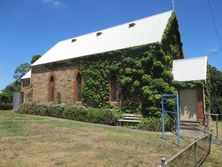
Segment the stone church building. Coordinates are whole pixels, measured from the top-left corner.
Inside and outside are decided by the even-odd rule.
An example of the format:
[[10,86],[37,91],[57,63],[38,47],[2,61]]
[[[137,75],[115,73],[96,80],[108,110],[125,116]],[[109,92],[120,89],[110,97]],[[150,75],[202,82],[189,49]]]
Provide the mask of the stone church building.
[[[86,82],[83,72],[81,70],[81,62],[83,62],[87,59],[92,59],[101,55],[109,57],[111,52],[122,51],[133,48],[136,56],[136,51],[137,47],[155,44],[164,48],[166,53],[171,54],[175,49],[178,53],[173,55],[173,59],[183,59],[182,45],[177,45],[176,41],[180,43],[180,37],[178,27],[173,31],[168,30],[169,22],[172,16],[173,11],[169,11],[123,24],[77,37],[72,38],[61,41],[56,44],[50,49],[39,59],[33,64],[31,70],[26,75],[22,77],[22,86],[23,102],[35,102],[44,103],[53,102],[59,92],[61,100],[61,103],[68,104],[74,104],[81,105],[83,101],[82,90]],[[109,75],[107,81],[109,88],[109,94],[108,101],[116,105],[121,105],[123,100],[119,86],[119,80],[117,75]],[[166,31],[170,31],[172,41],[171,43],[163,42],[168,40],[163,40]],[[202,96],[198,93],[198,98],[202,100]],[[197,111],[203,113],[203,108],[202,108]]]

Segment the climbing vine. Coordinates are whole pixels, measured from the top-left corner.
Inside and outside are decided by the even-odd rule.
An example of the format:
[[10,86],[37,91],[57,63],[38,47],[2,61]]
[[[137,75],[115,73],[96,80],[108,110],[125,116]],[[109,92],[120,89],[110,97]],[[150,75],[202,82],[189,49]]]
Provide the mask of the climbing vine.
[[170,54],[173,58],[174,59],[179,59],[184,58],[182,48],[182,44],[179,31],[178,25],[178,21],[176,16],[176,12],[174,11],[173,10],[171,17],[170,17],[167,25],[162,38],[161,44],[163,49],[166,54]]

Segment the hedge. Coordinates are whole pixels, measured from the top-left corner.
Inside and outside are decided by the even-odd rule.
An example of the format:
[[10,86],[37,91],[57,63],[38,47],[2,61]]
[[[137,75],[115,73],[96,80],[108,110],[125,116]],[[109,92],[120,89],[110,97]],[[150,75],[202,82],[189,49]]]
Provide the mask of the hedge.
[[58,104],[47,104],[27,103],[23,103],[16,112],[23,114],[30,114],[37,115],[54,117],[67,119],[81,121],[95,123],[111,125],[115,125],[117,124],[117,120],[121,117],[121,113],[119,109],[98,108],[88,108],[81,106],[70,106]]
[[0,103],[0,110],[12,110],[13,108],[13,104],[11,103]]

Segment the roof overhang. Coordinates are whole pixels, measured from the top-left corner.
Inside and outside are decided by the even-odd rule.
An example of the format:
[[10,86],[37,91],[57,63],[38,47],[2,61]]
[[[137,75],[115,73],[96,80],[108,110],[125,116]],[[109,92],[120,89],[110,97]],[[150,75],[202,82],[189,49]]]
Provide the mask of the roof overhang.
[[173,67],[172,71],[174,78],[175,81],[185,81],[183,82],[190,81],[205,80],[206,82],[207,74],[207,64],[208,60],[207,56],[203,56],[203,57],[190,58],[186,59],[174,60],[173,63]]
[[26,79],[30,79],[31,77],[31,70],[29,70],[21,79],[21,80]]
[[33,66],[50,63],[77,58],[85,56],[92,56],[96,54],[103,53],[111,51],[124,49],[132,47],[144,45],[159,42],[161,42],[167,24],[171,15],[172,15],[172,11],[168,11],[163,13],[158,14],[148,17],[123,24],[102,30],[84,35],[72,38],[59,42],[49,50],[40,58],[34,63],[31,65]]

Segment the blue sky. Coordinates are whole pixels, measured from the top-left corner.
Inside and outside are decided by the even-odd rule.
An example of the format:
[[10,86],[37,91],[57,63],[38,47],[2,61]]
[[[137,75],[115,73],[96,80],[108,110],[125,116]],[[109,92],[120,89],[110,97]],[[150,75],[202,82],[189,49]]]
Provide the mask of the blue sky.
[[[171,0],[0,0],[0,90],[13,81],[13,73],[17,66],[26,62],[30,62],[32,55],[37,54],[43,54],[54,45],[58,41],[105,28],[144,17],[163,12],[172,9]],[[186,57],[193,57],[210,54],[216,51],[220,48],[217,39],[210,13],[208,4],[208,0],[175,0],[175,8],[177,13],[183,45],[183,49]],[[210,0],[215,18],[220,38],[222,40],[222,24],[221,20],[222,14],[222,0]],[[222,70],[222,53],[209,57],[209,63]]]

